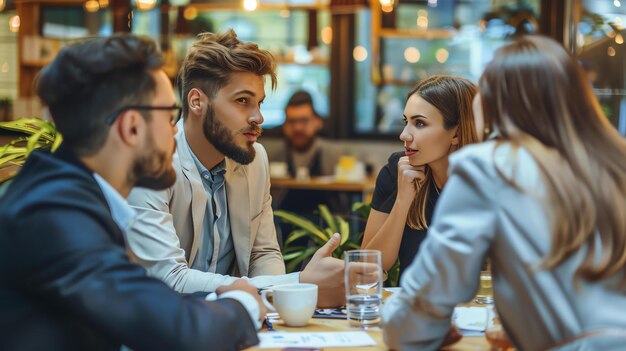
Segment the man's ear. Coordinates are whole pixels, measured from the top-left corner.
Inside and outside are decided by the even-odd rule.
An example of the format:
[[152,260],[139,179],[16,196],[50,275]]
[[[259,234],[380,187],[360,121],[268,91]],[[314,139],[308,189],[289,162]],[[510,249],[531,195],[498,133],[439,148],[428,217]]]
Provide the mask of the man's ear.
[[187,95],[187,101],[189,113],[191,115],[204,115],[204,110],[208,101],[207,97],[200,89],[196,88],[192,88]]
[[135,147],[141,144],[142,134],[146,133],[146,122],[139,112],[132,110],[126,110],[118,117],[118,121],[115,125],[121,141],[128,146]]

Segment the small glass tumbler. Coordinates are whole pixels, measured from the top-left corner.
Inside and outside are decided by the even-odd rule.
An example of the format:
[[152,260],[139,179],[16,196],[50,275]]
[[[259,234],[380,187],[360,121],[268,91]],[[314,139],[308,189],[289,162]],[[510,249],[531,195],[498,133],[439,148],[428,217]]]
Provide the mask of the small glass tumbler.
[[491,304],[494,302],[493,293],[492,279],[491,270],[489,262],[487,262],[484,270],[480,274],[479,289],[474,300],[476,303],[483,304]]
[[346,252],[344,256],[345,264],[345,285],[348,321],[350,326],[366,329],[372,327],[379,326],[381,321],[380,312],[380,308],[382,301],[382,279],[381,252],[377,250],[352,250]]

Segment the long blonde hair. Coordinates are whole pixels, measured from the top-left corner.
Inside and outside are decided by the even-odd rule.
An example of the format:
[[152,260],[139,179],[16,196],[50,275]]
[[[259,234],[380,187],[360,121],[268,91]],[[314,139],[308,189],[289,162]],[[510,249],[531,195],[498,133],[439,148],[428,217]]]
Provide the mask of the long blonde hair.
[[[547,38],[528,36],[521,39],[499,50],[485,71],[479,83],[484,116],[500,133],[500,143],[506,142],[516,149],[522,147],[530,153],[538,165],[546,185],[549,202],[545,205],[551,216],[552,235],[551,252],[544,260],[543,267],[549,269],[556,267],[575,253],[584,245],[589,246],[586,256],[575,275],[594,282],[623,271],[626,263],[626,142],[611,125],[603,113],[578,63],[556,42]],[[595,239],[596,230],[599,234],[602,255],[599,259],[595,254],[598,243]],[[508,179],[501,174],[512,185],[516,184]],[[621,281],[626,284],[626,275]]]
[[[439,110],[443,116],[444,122],[444,128],[448,130],[458,126],[457,135],[459,142],[455,150],[465,145],[479,141],[475,128],[472,101],[477,92],[477,86],[465,78],[461,77],[445,75],[433,75],[418,82],[407,95],[407,99],[416,94]],[[420,230],[428,228],[425,211],[430,189],[434,180],[430,168],[426,165],[425,180],[419,187],[415,184],[418,190],[409,210],[407,221],[409,227]]]

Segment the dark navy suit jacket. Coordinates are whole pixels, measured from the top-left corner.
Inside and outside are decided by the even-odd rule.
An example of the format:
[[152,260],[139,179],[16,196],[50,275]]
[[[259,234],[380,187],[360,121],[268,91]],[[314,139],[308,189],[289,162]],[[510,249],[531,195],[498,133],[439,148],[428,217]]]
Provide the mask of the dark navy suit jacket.
[[135,350],[236,350],[258,343],[255,329],[245,308],[236,300],[224,299],[209,303],[200,295],[182,296],[158,280],[146,276],[145,269],[128,261],[121,231],[112,218],[102,191],[89,170],[70,152],[62,148],[53,155],[43,152],[34,152],[0,201],[0,350],[114,350],[124,344]]

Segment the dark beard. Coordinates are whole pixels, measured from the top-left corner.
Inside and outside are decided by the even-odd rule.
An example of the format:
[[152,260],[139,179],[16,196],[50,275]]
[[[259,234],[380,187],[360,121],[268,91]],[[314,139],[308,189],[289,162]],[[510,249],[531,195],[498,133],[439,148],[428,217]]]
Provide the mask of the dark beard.
[[[154,145],[154,141],[151,134],[150,137],[150,150],[146,150],[146,153],[136,160],[133,166],[133,179],[135,186],[142,187],[154,190],[162,190],[170,187],[176,182],[176,173],[171,162],[168,162],[168,156],[166,152],[160,152],[155,150]],[[172,153],[176,150],[176,142],[175,144]]]
[[[216,120],[214,111],[209,104],[203,123],[203,132],[208,141],[221,153],[227,157],[243,165],[249,164],[255,159],[256,151],[251,142],[246,149],[238,146],[232,141],[233,135],[220,121]],[[259,134],[261,133],[261,128],[257,124],[238,132],[255,132]]]

